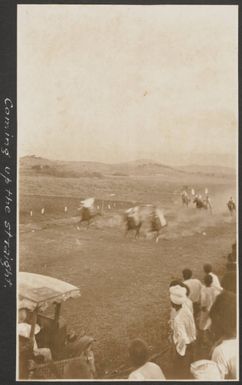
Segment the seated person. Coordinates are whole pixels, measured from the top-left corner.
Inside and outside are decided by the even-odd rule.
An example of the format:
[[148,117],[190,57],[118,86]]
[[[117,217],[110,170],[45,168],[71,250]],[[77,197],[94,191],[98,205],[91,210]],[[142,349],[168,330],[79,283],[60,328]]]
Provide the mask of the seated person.
[[[38,357],[41,356],[43,357],[45,362],[51,361],[52,360],[52,356],[51,352],[49,348],[38,348],[37,341],[36,343],[35,335],[39,333],[40,329],[40,325],[36,324],[33,338],[33,353],[34,357]],[[29,339],[30,337],[31,329],[31,325],[25,322],[22,322],[18,323],[18,334],[21,338],[22,337]]]

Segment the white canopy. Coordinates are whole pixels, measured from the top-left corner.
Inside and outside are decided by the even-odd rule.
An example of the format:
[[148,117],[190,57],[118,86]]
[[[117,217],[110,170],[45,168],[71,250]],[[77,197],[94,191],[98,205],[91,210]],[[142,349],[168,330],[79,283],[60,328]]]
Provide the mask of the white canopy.
[[43,310],[49,306],[54,303],[59,303],[65,301],[70,298],[74,298],[80,296],[80,289],[70,284],[60,280],[51,277],[38,274],[29,273],[25,272],[20,272],[18,275],[18,288],[19,304],[19,308],[26,308],[32,311],[37,307]]

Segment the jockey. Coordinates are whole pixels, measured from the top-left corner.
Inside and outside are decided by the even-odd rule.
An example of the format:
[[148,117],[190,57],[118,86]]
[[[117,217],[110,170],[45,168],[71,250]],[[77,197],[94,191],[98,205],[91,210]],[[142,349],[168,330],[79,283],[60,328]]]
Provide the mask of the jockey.
[[211,211],[212,210],[212,206],[210,196],[209,198],[208,191],[205,195],[205,197],[204,201],[207,206],[207,209],[208,207]]
[[232,197],[231,196],[228,202],[228,206],[230,206],[234,208],[234,210],[236,206],[234,201]]

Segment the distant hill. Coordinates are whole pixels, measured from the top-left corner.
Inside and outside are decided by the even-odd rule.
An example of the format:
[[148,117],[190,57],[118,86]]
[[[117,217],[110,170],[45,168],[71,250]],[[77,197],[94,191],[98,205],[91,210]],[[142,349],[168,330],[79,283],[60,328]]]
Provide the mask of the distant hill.
[[23,157],[20,160],[20,172],[24,175],[46,175],[56,177],[73,177],[71,178],[88,177],[101,178],[107,176],[121,177],[134,175],[137,176],[147,176],[158,175],[170,177],[182,177],[182,175],[198,174],[202,175],[231,176],[235,176],[235,170],[229,167],[213,166],[190,165],[181,167],[173,167],[159,163],[149,159],[140,159],[138,160],[114,164],[110,164],[98,162],[80,161],[66,161],[50,160],[32,155]]
[[185,172],[194,173],[198,173],[202,174],[211,175],[213,174],[217,176],[218,175],[224,175],[224,176],[228,175],[229,176],[236,175],[236,170],[231,167],[226,167],[215,165],[188,165],[180,167],[179,168],[179,169]]

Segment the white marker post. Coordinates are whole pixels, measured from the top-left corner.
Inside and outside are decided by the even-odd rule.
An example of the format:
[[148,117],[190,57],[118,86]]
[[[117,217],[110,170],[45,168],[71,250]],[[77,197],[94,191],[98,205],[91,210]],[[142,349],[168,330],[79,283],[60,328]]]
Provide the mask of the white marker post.
[[65,206],[64,211],[67,212],[68,210],[67,206]]
[[42,207],[41,212],[42,215],[45,214],[45,208],[43,208]]
[[30,212],[30,215],[32,218],[33,214],[32,209]]

